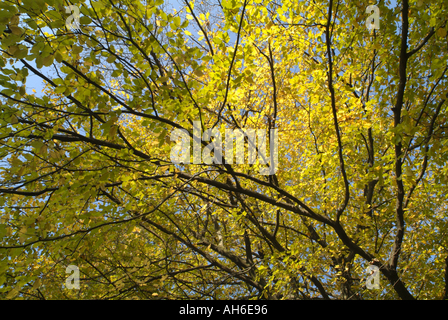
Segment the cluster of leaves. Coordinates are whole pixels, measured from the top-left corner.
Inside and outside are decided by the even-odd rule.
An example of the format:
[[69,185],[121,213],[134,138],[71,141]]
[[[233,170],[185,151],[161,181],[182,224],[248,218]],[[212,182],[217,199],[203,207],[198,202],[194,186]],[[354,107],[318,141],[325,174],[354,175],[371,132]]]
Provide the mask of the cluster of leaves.
[[[381,29],[369,31],[366,25],[368,1],[318,0],[314,1],[226,0],[217,3],[184,0],[182,6],[171,10],[163,0],[4,0],[0,5],[0,211],[0,297],[11,299],[368,299],[446,299],[448,294],[447,191],[448,177],[447,100],[447,1],[420,1],[380,2]],[[276,175],[259,176],[260,164],[173,165],[170,160],[172,130],[185,129],[193,136],[193,121],[200,121],[202,129],[278,129],[279,160]],[[381,270],[381,290],[366,290],[365,281],[368,264],[376,264]],[[64,289],[68,264],[80,267],[80,290]],[[79,29],[70,30],[66,24],[69,4],[80,8]],[[43,94],[29,91],[30,80],[44,82]]]

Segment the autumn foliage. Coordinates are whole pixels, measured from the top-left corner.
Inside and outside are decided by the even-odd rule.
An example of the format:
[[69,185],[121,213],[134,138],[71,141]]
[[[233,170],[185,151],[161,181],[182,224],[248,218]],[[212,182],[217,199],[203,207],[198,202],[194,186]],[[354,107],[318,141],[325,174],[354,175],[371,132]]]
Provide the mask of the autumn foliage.
[[[448,274],[447,209],[448,198],[447,1],[379,1],[380,29],[367,29],[369,1],[271,1],[257,0],[189,1],[175,6],[162,0],[2,0],[0,8],[0,60],[0,298],[15,299],[447,299]],[[200,121],[202,132],[215,127],[223,133],[227,129],[278,129],[278,169],[274,175],[259,175],[264,164],[173,164],[170,159],[172,131],[183,128],[193,135],[193,121]],[[367,267],[373,264],[380,268],[381,290],[366,289]],[[65,288],[68,264],[80,267],[80,290]],[[68,5],[80,8],[79,26],[73,30],[66,26]],[[31,90],[39,82],[45,89]]]

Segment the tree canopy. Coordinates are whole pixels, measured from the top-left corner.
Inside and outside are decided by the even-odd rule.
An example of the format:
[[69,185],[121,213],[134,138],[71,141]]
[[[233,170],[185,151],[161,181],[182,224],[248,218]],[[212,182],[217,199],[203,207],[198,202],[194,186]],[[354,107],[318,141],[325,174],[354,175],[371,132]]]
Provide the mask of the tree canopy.
[[[0,8],[0,80],[0,299],[447,299],[448,276],[447,209],[448,171],[447,106],[447,1],[383,1],[301,0],[289,1],[241,0],[165,2],[161,0],[2,0]],[[278,165],[273,175],[259,174],[267,165],[259,160],[249,163],[247,152],[244,164],[228,161],[173,164],[171,152],[177,141],[170,138],[174,130],[186,130],[193,146],[193,122],[198,121],[201,133],[214,128],[224,136],[225,130],[246,129],[264,130],[272,142],[271,128],[278,131]],[[66,289],[66,266],[79,267],[80,289]],[[366,289],[367,269],[374,264],[380,269],[380,289]],[[368,28],[369,4],[379,7],[379,28]],[[43,92],[31,91],[31,84],[43,83]],[[73,10],[66,10],[71,5],[79,9],[79,24]],[[200,143],[202,150],[210,143],[204,139]]]

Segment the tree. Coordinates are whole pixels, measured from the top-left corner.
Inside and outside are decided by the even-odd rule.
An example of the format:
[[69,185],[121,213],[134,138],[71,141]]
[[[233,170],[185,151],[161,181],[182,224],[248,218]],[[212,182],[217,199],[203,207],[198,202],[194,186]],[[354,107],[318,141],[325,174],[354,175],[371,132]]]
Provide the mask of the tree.
[[[0,296],[4,298],[46,299],[75,298],[114,299],[446,299],[448,282],[447,206],[448,160],[447,117],[447,3],[417,1],[379,2],[380,29],[367,28],[369,2],[228,0],[220,2],[185,2],[174,11],[160,0],[71,0],[4,0],[0,5],[0,30],[9,30],[1,35],[0,81],[1,97],[0,134],[2,167],[0,185]],[[278,165],[274,175],[260,175],[264,162],[240,164],[229,161],[173,164],[171,134],[185,129],[193,146],[193,122],[198,121],[201,133],[214,128],[225,137],[225,129],[278,129]],[[67,265],[80,267],[80,290],[64,289]],[[381,290],[366,289],[367,267],[375,264],[381,272]],[[81,15],[77,29],[66,28],[66,6],[78,6]],[[46,83],[43,94],[31,93],[26,86],[32,78]],[[201,150],[213,144],[212,155],[217,155],[218,135],[212,141],[200,141]]]

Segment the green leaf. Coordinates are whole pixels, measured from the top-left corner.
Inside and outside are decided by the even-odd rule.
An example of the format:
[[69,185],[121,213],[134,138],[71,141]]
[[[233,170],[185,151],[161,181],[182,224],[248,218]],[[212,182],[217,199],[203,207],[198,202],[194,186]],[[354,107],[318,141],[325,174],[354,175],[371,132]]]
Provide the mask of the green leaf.
[[30,28],[34,30],[38,29],[38,25],[35,20],[31,19],[27,20],[26,22]]
[[105,8],[105,6],[103,2],[101,1],[96,1],[98,2],[93,2],[91,3],[92,5],[95,9],[95,10],[99,10]]
[[109,63],[113,63],[116,59],[117,57],[115,55],[111,55],[105,60]]
[[23,30],[19,27],[15,26],[10,26],[10,30],[11,30],[13,34],[18,35],[19,35],[19,36],[23,34]]
[[44,66],[48,67],[52,65],[54,60],[54,55],[50,55],[48,56],[44,58],[43,58],[42,62]]
[[91,18],[86,16],[82,16],[79,21],[80,21],[80,24],[85,25],[87,25],[91,23],[92,22]]
[[[0,239],[2,239],[6,234],[6,225],[2,224],[0,224]],[[0,287],[2,283],[0,280]]]
[[16,115],[13,114],[11,117],[10,122],[12,124],[17,124],[18,122],[18,117],[17,119]]
[[172,24],[173,24],[173,29],[175,29],[179,28],[179,27],[181,23],[181,18],[177,16],[178,17],[174,17]]
[[81,46],[74,45],[72,48],[72,53],[76,55],[82,52],[83,51],[83,47]]

